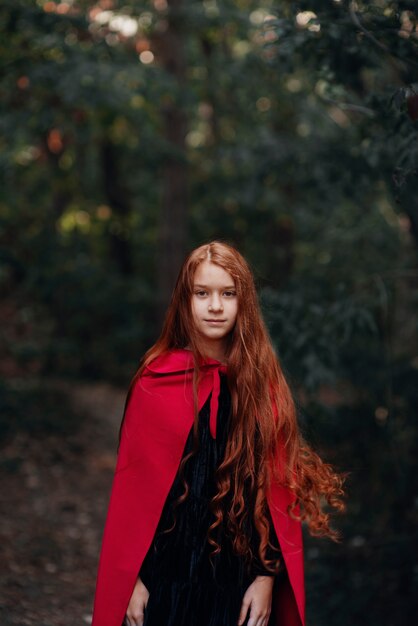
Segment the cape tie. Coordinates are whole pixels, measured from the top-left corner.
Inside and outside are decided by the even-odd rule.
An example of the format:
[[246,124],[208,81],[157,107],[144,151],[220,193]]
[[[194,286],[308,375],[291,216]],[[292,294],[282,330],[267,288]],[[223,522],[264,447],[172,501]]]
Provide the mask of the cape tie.
[[227,369],[226,365],[219,365],[213,369],[213,374],[212,393],[210,403],[210,418],[209,420],[210,432],[213,439],[216,439],[217,421],[217,416],[219,404],[220,384],[220,372],[226,373]]

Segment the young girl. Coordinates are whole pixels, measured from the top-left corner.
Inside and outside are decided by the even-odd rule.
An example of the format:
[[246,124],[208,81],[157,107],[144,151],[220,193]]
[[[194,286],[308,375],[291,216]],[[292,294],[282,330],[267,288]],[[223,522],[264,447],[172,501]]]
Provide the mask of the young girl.
[[342,510],[342,479],[303,440],[298,429],[294,402],[261,317],[252,273],[243,257],[232,246],[216,241],[195,249],[183,264],[169,306],[161,336],[144,357],[130,387],[121,428],[117,465],[103,540],[96,590],[93,626],[304,626],[304,584],[301,521],[305,520],[312,535],[338,536],[329,526],[329,515],[323,509],[324,501],[335,510]]

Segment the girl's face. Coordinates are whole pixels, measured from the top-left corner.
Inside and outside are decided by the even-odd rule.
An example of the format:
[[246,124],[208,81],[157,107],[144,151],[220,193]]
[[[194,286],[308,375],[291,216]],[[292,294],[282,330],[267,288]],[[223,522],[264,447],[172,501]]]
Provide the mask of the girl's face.
[[233,328],[237,317],[238,303],[234,280],[228,272],[219,266],[209,261],[203,261],[197,267],[194,278],[192,301],[192,312],[195,325],[201,337],[204,346],[211,347],[224,345],[227,336]]

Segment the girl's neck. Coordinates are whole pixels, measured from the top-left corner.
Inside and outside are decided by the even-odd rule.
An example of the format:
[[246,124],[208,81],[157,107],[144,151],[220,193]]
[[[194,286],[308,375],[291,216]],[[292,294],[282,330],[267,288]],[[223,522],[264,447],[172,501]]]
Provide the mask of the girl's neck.
[[[226,366],[227,360],[225,346],[222,344],[215,344],[211,343],[212,344],[203,344],[199,347],[201,352],[204,357],[213,359],[219,361]],[[191,350],[190,345],[186,345],[186,349]]]

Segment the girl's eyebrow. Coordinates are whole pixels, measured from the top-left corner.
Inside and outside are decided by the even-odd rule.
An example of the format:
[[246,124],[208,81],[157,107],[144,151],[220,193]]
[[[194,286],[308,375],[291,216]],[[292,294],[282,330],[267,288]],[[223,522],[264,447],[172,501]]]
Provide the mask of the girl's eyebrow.
[[[198,288],[203,288],[207,289],[209,287],[206,285],[198,284],[194,284],[194,286],[195,288],[200,287]],[[231,286],[226,286],[222,287],[222,289],[227,290],[231,290],[235,289],[235,286],[233,285]]]

